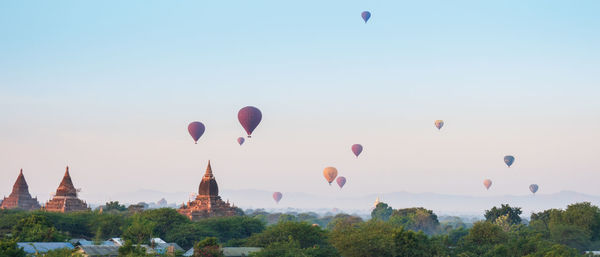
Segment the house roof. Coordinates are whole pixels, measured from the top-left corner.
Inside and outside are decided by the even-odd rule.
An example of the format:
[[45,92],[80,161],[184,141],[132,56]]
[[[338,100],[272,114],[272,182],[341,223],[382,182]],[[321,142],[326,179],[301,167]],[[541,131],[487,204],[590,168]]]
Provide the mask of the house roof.
[[79,249],[85,253],[89,255],[101,255],[99,256],[106,255],[118,255],[118,250],[121,246],[111,245],[82,245],[77,248]]
[[18,242],[17,245],[21,248],[27,253],[32,254],[38,252],[46,252],[52,250],[65,248],[74,249],[74,247],[72,244],[65,242]]
[[[225,256],[228,257],[233,257],[248,256],[250,253],[259,251],[263,248],[257,247],[223,247],[222,249]],[[194,248],[190,248],[183,256],[192,256],[193,254]]]

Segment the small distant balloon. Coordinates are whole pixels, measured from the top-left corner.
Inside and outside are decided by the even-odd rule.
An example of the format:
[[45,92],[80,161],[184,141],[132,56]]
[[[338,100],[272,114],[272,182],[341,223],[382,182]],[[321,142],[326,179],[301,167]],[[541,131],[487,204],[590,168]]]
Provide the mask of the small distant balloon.
[[188,126],[188,131],[192,137],[195,143],[197,144],[197,142],[201,136],[202,136],[205,131],[205,127],[203,123],[196,121],[195,122],[191,122]]
[[261,111],[257,108],[252,106],[248,106],[243,108],[238,112],[238,119],[240,123],[247,133],[249,139],[250,137],[251,139],[251,135],[254,130],[259,124],[260,123],[262,118],[262,115]]
[[538,191],[539,187],[537,184],[531,184],[529,187],[530,191],[534,194]]
[[367,23],[367,22],[370,18],[371,17],[371,13],[368,11],[363,11],[361,14],[361,16],[365,23]]
[[507,166],[509,167],[514,163],[515,159],[515,157],[511,155],[508,155],[504,157],[504,161]]
[[323,174],[326,180],[329,184],[330,186],[333,181],[334,181],[337,176],[338,172],[336,168],[332,167],[326,167],[323,172]]
[[245,142],[245,139],[242,137],[238,137],[237,140],[238,144],[241,145]]
[[354,154],[358,159],[358,157],[361,153],[363,150],[363,149],[362,145],[358,144],[353,144],[351,148],[353,153],[354,153]]
[[338,177],[337,177],[336,181],[338,185],[340,188],[340,189],[344,187],[342,186],[344,186],[346,182],[346,178],[342,176]]
[[442,130],[441,129],[444,125],[444,121],[442,120],[436,120],[435,122],[435,126],[438,130]]
[[280,192],[274,192],[272,196],[273,196],[273,199],[277,202],[275,203],[279,203],[279,202],[282,198],[282,193]]
[[492,182],[490,179],[485,179],[483,182],[483,183],[487,190],[489,190],[490,186],[491,188]]

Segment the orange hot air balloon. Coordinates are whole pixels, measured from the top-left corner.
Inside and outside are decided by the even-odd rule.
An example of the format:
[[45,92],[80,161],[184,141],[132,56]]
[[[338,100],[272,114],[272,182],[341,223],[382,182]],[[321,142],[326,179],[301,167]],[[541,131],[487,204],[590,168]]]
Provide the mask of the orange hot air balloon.
[[489,190],[490,186],[491,188],[492,183],[493,182],[489,179],[485,179],[483,183],[487,190]]
[[435,124],[435,126],[438,130],[442,130],[441,129],[444,125],[444,121],[442,120],[436,120],[434,124]]
[[323,174],[325,178],[329,184],[330,186],[333,181],[334,181],[337,176],[338,172],[336,168],[332,167],[326,167],[323,172]]

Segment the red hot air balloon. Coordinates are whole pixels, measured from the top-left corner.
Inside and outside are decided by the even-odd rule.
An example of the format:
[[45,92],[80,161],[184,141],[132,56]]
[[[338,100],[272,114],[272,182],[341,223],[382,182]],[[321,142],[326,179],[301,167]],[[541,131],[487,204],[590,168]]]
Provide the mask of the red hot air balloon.
[[361,153],[363,149],[362,145],[358,144],[353,144],[351,148],[353,153],[354,153],[354,154],[358,159],[358,157]]
[[246,140],[242,137],[238,137],[237,140],[237,142],[240,144],[238,145],[242,145],[245,141]]
[[262,117],[262,113],[261,112],[258,108],[252,106],[248,106],[243,108],[238,112],[238,119],[240,123],[247,133],[248,137],[249,138],[250,138],[252,133],[257,126],[258,126],[261,121]]
[[487,190],[489,190],[490,186],[491,188],[492,183],[493,182],[489,179],[485,179],[483,183]]
[[336,181],[338,185],[340,188],[340,189],[344,187],[342,186],[344,186],[346,182],[346,178],[342,176],[338,177],[337,177]]
[[273,195],[273,199],[276,201],[277,205],[282,198],[282,193],[280,192],[274,192]]
[[197,143],[198,139],[202,136],[205,131],[205,127],[203,123],[196,121],[195,122],[191,122],[188,126],[188,130],[190,134],[194,140],[197,145]]

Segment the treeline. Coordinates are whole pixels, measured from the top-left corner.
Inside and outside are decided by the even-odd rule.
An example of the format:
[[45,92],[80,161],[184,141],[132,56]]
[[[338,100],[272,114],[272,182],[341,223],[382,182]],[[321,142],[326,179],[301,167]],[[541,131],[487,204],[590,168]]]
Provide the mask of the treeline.
[[370,220],[366,221],[359,217],[345,214],[324,217],[313,213],[268,213],[261,210],[248,210],[244,216],[213,218],[193,222],[170,208],[139,211],[130,211],[112,203],[115,207],[108,211],[96,211],[65,214],[0,210],[0,256],[14,249],[9,246],[16,241],[64,241],[71,238],[84,238],[100,242],[112,237],[120,237],[131,243],[124,247],[121,256],[144,256],[135,244],[147,244],[150,237],[159,237],[169,242],[174,242],[186,249],[195,246],[196,256],[219,256],[221,246],[238,246],[263,247],[261,251],[251,255],[257,257],[285,256],[350,257],[397,257],[454,256],[458,257],[485,256],[511,257],[516,256],[542,257],[563,256],[583,256],[585,251],[600,249],[600,209],[588,203],[571,204],[564,210],[552,209],[532,214],[528,223],[521,220],[521,208],[504,205],[485,211],[485,220],[470,224],[466,224],[456,217],[440,222],[436,214],[424,208],[395,209],[382,202],[372,211]]

